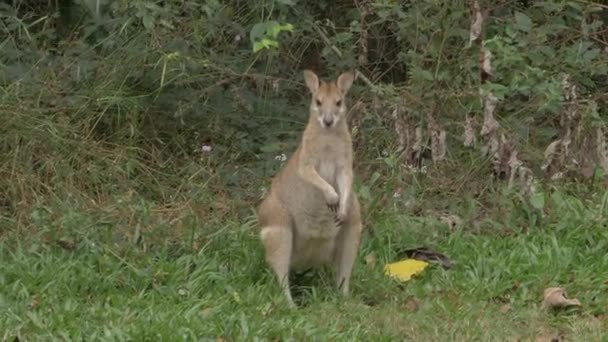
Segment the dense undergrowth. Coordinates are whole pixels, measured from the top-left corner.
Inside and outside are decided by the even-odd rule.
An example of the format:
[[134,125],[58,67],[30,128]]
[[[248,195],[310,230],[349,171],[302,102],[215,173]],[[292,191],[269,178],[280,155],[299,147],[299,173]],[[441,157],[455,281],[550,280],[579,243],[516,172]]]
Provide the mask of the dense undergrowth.
[[[497,237],[511,237],[533,250],[521,234],[533,234],[533,241],[544,241],[542,230],[557,230],[556,237],[572,239],[560,222],[562,213],[575,216],[570,223],[588,239],[572,243],[568,252],[600,242],[606,211],[604,158],[608,158],[605,137],[600,136],[608,118],[608,6],[598,1],[480,1],[484,18],[482,45],[469,43],[474,6],[470,1],[214,1],[16,1],[0,3],[0,232],[3,257],[16,261],[11,278],[29,263],[22,253],[28,249],[87,251],[111,248],[111,253],[128,266],[141,253],[149,252],[140,269],[155,252],[186,258],[189,253],[210,253],[212,262],[221,264],[227,251],[255,244],[249,230],[255,226],[253,211],[282,162],[294,149],[306,119],[308,94],[303,84],[301,69],[312,68],[328,79],[351,67],[361,72],[349,100],[356,158],[356,188],[363,201],[367,228],[365,255],[374,251],[387,260],[395,257],[390,242],[409,232],[400,224],[413,226],[408,244],[437,241],[437,245],[458,253],[470,248],[458,235],[489,236],[494,251],[501,251]],[[510,147],[534,176],[523,191],[496,172],[496,162],[481,153],[484,114],[479,91],[492,91],[498,102],[495,114]],[[426,221],[457,226],[460,233],[450,237],[426,230]],[[480,72],[482,48],[493,52],[491,77]],[[569,151],[548,148],[557,138],[566,141],[568,126],[573,133]],[[467,117],[471,118],[477,143],[465,148]],[[411,156],[415,127],[420,127],[418,155]],[[446,131],[443,149],[433,140],[434,132]],[[39,267],[52,269],[64,259],[52,257]],[[380,301],[387,286],[381,281],[373,300]],[[599,278],[590,278],[582,287],[603,286]],[[246,249],[234,258],[247,261],[254,252]],[[605,310],[605,301],[596,305],[591,315]],[[606,263],[600,256],[590,275]],[[573,127],[563,119],[576,112]],[[420,297],[428,285],[420,285],[415,294]],[[542,167],[550,156],[554,161],[549,169]],[[485,267],[474,279],[487,278]],[[224,245],[216,240],[227,233]],[[587,221],[591,231],[581,228]],[[552,177],[561,170],[563,178]]]
[[487,182],[491,167],[475,151],[462,148],[462,127],[468,113],[480,113],[478,93],[480,86],[491,88],[500,100],[498,114],[525,162],[536,171],[543,161],[542,152],[562,129],[558,120],[565,105],[562,75],[566,72],[576,86],[582,128],[604,126],[607,63],[605,5],[581,1],[481,3],[486,14],[485,43],[493,52],[493,81],[480,85],[477,47],[466,49],[470,23],[469,3],[401,2],[321,2],[315,5],[288,1],[252,2],[124,1],[45,4],[18,0],[14,5],[2,4],[2,81],[1,182],[4,231],[24,229],[30,235],[61,224],[62,217],[80,213],[86,225],[91,216],[103,216],[113,227],[155,226],[137,219],[143,211],[156,222],[178,227],[222,220],[222,215],[237,209],[243,215],[260,198],[269,178],[279,167],[277,157],[292,152],[305,119],[307,95],[301,80],[301,69],[310,67],[329,77],[343,69],[357,67],[371,82],[359,82],[350,101],[360,181],[369,200],[409,187],[403,158],[395,153],[398,143],[391,114],[397,105],[410,125],[424,128],[428,113],[432,111],[447,134],[447,160],[428,167],[432,174],[462,174],[464,185],[453,185],[454,191],[470,191],[470,169],[476,169],[475,181]]

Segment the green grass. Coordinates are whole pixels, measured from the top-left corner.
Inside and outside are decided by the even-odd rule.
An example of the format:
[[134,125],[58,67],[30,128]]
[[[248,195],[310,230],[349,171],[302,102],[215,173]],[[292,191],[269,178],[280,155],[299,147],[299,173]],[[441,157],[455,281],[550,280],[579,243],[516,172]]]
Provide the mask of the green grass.
[[[344,301],[333,287],[330,277],[323,271],[301,276],[295,289],[300,306],[296,311],[288,309],[274,277],[265,266],[252,221],[238,222],[234,217],[223,223],[220,233],[211,236],[194,249],[163,247],[144,248],[126,243],[117,244],[82,233],[73,250],[41,242],[17,243],[7,238],[0,246],[2,258],[0,265],[0,336],[7,341],[17,337],[22,341],[53,340],[214,340],[219,337],[225,340],[287,340],[375,340],[464,341],[532,340],[541,335],[562,333],[568,340],[589,341],[606,341],[608,301],[608,230],[605,222],[608,196],[596,195],[586,202],[556,192],[550,196],[542,223],[525,233],[518,227],[501,226],[504,234],[473,234],[466,217],[463,226],[454,231],[431,217],[418,217],[392,210],[377,214],[368,225],[374,230],[365,234],[352,282],[352,297]],[[456,264],[451,270],[444,270],[434,265],[407,283],[398,283],[382,274],[382,264],[396,259],[398,249],[426,245],[448,255]],[[549,313],[541,308],[542,291],[549,286],[561,286],[584,304],[581,308]],[[376,255],[376,265],[365,264],[364,257],[370,254]]]

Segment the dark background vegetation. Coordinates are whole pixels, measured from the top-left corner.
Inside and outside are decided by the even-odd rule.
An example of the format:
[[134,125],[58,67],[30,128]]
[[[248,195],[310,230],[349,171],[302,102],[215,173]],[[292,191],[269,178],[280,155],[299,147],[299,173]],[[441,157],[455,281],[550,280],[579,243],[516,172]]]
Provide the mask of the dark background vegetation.
[[[53,226],[66,209],[79,213],[86,222],[95,215],[110,215],[108,224],[132,226],[129,218],[140,210],[167,210],[180,218],[170,226],[183,226],[185,213],[200,226],[238,208],[246,215],[278,167],[275,156],[292,152],[305,122],[308,95],[302,83],[301,69],[309,67],[328,79],[348,68],[358,68],[372,83],[359,82],[351,97],[352,112],[359,179],[369,189],[371,173],[380,173],[369,200],[408,186],[403,164],[405,158],[395,153],[397,137],[392,111],[397,107],[410,126],[426,127],[426,113],[433,112],[447,134],[447,161],[429,167],[438,180],[475,169],[476,178],[488,178],[492,167],[470,149],[462,148],[464,118],[471,112],[476,118],[478,133],[482,120],[480,102],[479,45],[466,49],[473,10],[472,2],[414,1],[119,1],[94,1],[6,1],[0,4],[2,29],[0,133],[3,232],[25,229],[29,233]],[[564,73],[569,74],[579,96],[576,104],[586,126],[604,127],[606,119],[608,15],[605,4],[589,1],[482,1],[485,40],[494,57],[492,87],[500,100],[496,114],[520,152],[520,156],[535,172],[543,162],[543,151],[561,130],[559,118],[565,104],[561,81]],[[253,53],[254,44],[266,38],[276,43]],[[108,207],[132,213],[108,214]],[[274,29],[289,23],[293,29]],[[210,153],[202,151],[203,144],[212,148]],[[456,184],[461,192],[470,185]]]

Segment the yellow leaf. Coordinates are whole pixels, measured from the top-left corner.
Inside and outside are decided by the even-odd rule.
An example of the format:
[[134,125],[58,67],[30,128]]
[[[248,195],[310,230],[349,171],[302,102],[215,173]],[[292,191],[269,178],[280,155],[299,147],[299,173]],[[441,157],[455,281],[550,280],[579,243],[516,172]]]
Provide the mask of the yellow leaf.
[[396,278],[404,282],[410,280],[412,276],[421,272],[428,266],[428,263],[423,261],[412,259],[408,259],[385,265],[385,274]]

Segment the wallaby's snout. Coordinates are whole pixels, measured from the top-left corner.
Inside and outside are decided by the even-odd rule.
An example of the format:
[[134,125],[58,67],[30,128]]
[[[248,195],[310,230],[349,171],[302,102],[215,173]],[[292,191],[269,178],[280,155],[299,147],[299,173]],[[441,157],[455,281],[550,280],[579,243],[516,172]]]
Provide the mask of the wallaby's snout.
[[330,116],[324,116],[323,119],[323,124],[327,127],[331,127],[333,125],[334,121],[334,119]]

